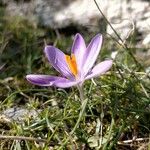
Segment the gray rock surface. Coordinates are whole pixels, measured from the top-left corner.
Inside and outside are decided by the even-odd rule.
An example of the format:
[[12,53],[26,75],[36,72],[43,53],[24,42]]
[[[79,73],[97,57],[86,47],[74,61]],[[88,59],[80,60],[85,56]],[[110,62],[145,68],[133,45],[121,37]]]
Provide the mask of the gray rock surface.
[[10,108],[6,110],[1,114],[4,116],[5,116],[5,118],[9,119],[11,121],[15,121],[19,122],[25,119],[26,118],[32,118],[30,117],[34,118],[37,118],[38,114],[40,111],[41,110],[35,110],[33,109],[29,110],[24,108],[18,107],[13,107],[11,108]]
[[[100,21],[102,22],[102,16],[99,12],[93,0],[55,0],[57,1],[51,0],[17,0],[19,1],[13,0],[2,0],[6,7],[7,13],[10,15],[17,15],[22,16],[28,19],[36,24],[41,24],[45,26],[48,26],[52,28],[62,28],[67,26],[71,24],[87,26],[92,30],[95,30],[100,28],[99,24],[101,24]],[[98,3],[101,9],[107,18],[112,24],[113,26],[125,41],[128,36],[135,29],[140,35],[140,44],[146,45],[150,46],[150,1],[146,0],[97,0]],[[108,34],[114,34],[111,28],[108,26],[106,27]]]

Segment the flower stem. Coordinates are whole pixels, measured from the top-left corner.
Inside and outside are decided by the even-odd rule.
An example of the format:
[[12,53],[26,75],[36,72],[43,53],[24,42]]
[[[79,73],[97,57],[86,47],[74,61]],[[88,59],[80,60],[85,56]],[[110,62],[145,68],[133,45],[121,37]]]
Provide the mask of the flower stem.
[[77,86],[79,91],[81,103],[82,102],[84,101],[84,94],[83,87],[79,85]]
[[78,86],[78,88],[80,95],[80,99],[82,103],[81,108],[78,119],[75,125],[71,131],[69,135],[70,135],[64,142],[58,150],[61,150],[64,146],[69,140],[71,135],[73,135],[73,134],[76,130],[77,129],[82,118],[85,111],[85,109],[87,105],[88,99],[84,99],[83,87],[82,86]]
[[81,110],[77,121],[74,127],[70,133],[72,135],[78,127],[84,113],[87,103],[88,99],[85,99],[82,104],[81,106]]

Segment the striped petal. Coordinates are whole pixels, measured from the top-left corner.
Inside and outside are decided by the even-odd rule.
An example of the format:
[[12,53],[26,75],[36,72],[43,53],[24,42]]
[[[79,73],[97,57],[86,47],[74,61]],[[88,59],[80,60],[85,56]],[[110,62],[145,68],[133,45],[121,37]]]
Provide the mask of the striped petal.
[[86,75],[93,66],[99,54],[101,48],[102,42],[102,35],[99,34],[95,36],[91,41],[86,50],[86,52],[84,56],[83,63],[84,61],[84,65],[82,71],[83,69],[84,76]]
[[76,85],[80,83],[79,82],[73,81],[71,81],[65,78],[59,78],[55,83],[54,81],[54,86],[62,88],[68,88]]
[[83,61],[84,55],[86,51],[86,47],[85,42],[82,36],[81,36],[78,32],[75,36],[72,48],[72,52],[75,56],[77,61],[78,71],[79,73],[80,71],[81,70],[83,65]]
[[64,76],[68,78],[73,80],[74,78],[74,77],[69,68],[68,67],[67,62],[66,64],[65,54],[63,52],[56,48],[52,46],[46,46],[44,50],[47,58],[48,58],[49,61],[52,66]]
[[29,74],[31,75],[27,75],[26,78],[29,82],[35,85],[44,86],[52,86],[54,83],[58,78],[59,77],[47,75],[43,75]]
[[112,64],[112,60],[107,60],[105,61],[104,61],[96,65],[86,77],[85,79],[88,79],[96,77],[105,73],[111,68]]

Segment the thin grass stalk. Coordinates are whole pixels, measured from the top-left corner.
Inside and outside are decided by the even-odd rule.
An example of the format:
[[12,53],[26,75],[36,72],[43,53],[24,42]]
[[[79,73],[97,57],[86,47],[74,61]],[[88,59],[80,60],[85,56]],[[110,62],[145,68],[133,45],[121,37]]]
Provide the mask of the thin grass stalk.
[[118,38],[121,42],[123,44],[120,44],[124,47],[123,48],[127,50],[130,55],[133,59],[137,66],[140,66],[140,68],[144,68],[143,67],[137,60],[134,56],[133,54],[128,47],[124,42],[117,32],[111,24],[108,19],[107,19],[102,11],[99,6],[97,2],[95,1],[97,0],[94,0],[94,2],[96,5],[96,6],[103,17],[108,25],[109,25]]

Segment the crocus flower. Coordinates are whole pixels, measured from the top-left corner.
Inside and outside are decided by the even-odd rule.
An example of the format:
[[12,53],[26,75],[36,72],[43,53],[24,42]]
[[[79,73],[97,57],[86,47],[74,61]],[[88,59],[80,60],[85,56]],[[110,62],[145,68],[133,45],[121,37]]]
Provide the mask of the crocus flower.
[[86,48],[85,42],[82,36],[79,33],[75,35],[75,36],[73,44],[71,51],[71,55],[67,55],[55,47],[53,46],[49,46],[47,45],[44,50],[46,56],[49,62],[61,75],[61,76],[42,75],[32,74],[26,76],[27,80],[33,84],[41,86],[54,86],[62,88],[67,88],[73,86],[81,86],[85,80],[93,78],[103,74],[109,70],[111,68],[112,64],[112,60],[106,60],[96,65],[94,65],[97,58],[99,54],[102,44],[102,35],[100,34],[96,35],[91,41],[87,47]]

